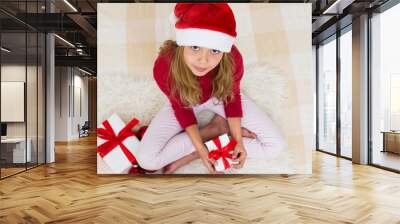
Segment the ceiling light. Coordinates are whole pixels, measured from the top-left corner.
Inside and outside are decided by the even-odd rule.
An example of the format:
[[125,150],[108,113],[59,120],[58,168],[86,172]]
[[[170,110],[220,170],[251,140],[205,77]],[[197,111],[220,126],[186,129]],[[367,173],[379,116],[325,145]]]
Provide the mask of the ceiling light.
[[73,11],[78,12],[78,10],[69,2],[67,1],[69,0],[64,0],[64,1]]
[[6,48],[2,47],[1,46],[1,51],[3,51],[7,53],[10,53],[12,51]]
[[60,36],[56,34],[54,34],[56,37],[68,45],[74,48],[75,48],[75,45],[74,45],[65,39]]
[[322,14],[326,14],[330,12],[328,11],[331,11],[335,6],[336,8],[336,6],[340,1],[341,0],[336,0],[335,2],[326,9],[324,11]]
[[327,9],[326,8],[322,14],[326,15],[329,14],[342,14],[344,10],[345,9],[350,6],[350,5],[356,1],[357,0],[337,0],[331,4]]
[[84,73],[90,75],[88,76],[92,76],[92,74],[87,71],[82,69],[78,67],[78,71],[79,70]]

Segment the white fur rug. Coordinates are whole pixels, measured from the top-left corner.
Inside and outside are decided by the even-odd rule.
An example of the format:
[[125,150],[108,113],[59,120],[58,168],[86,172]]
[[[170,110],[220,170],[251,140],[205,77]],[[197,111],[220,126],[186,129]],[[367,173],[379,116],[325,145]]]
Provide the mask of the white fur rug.
[[[250,98],[264,111],[268,114],[278,127],[282,125],[288,125],[283,123],[284,118],[279,115],[280,108],[284,107],[287,101],[287,85],[288,81],[284,76],[280,75],[278,71],[271,68],[265,63],[253,63],[245,65],[245,73],[241,85],[242,93],[246,95]],[[153,80],[138,80],[131,84],[131,88],[135,88],[139,94],[146,97],[132,97],[130,104],[137,113],[130,115],[121,113],[121,117],[126,121],[133,117],[137,118],[145,125],[149,124],[154,115],[167,103],[167,99],[158,88]],[[290,150],[286,150],[280,154],[277,158],[268,161],[260,160],[248,159],[243,168],[238,170],[230,169],[225,172],[231,174],[287,174],[294,173],[293,160],[293,156]],[[196,160],[185,166],[177,170],[175,174],[204,174],[208,172],[200,160]],[[204,112],[200,114],[199,125],[202,126],[208,122],[213,116],[212,112]],[[98,173],[102,174],[111,173],[108,168],[98,157]]]

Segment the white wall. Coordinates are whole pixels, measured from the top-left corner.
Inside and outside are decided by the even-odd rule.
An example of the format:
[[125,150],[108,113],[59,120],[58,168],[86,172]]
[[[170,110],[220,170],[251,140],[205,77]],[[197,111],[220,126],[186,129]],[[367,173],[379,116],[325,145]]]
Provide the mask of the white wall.
[[87,76],[83,76],[84,74],[75,68],[67,67],[56,67],[56,80],[55,87],[56,85],[55,98],[55,114],[56,126],[55,141],[67,141],[79,138],[78,131],[78,124],[83,125],[88,119],[88,80]]
[[69,101],[68,103],[69,98],[68,94],[70,81],[69,68],[65,67],[56,67],[55,70],[55,141],[68,141],[68,127],[69,111],[68,112],[69,105]]
[[[36,76],[36,66],[29,66],[25,67],[25,65],[1,65],[1,81],[6,81],[4,82],[11,81],[26,82],[25,77],[26,79],[26,72],[28,75],[29,86],[36,86],[36,80],[34,80],[29,76],[34,75]],[[37,117],[36,113],[31,112],[36,111],[37,103],[36,87],[33,88],[27,88],[27,110],[28,130],[28,138],[31,133],[35,133],[36,137],[36,123]],[[7,122],[7,137],[25,137],[25,122]],[[5,110],[8,108],[1,108],[1,110]]]
[[[24,138],[25,134],[29,140],[31,151],[32,161],[35,162],[38,157],[40,163],[44,163],[45,155],[44,157],[45,141],[44,137],[45,133],[45,127],[44,102],[45,98],[44,79],[44,74],[41,66],[34,66],[22,64],[5,64],[1,66],[1,81],[20,82],[24,82],[26,86],[26,107],[25,102],[21,112],[26,114],[26,121],[18,122],[7,122],[7,137],[12,138]],[[2,112],[15,113],[15,111],[6,111],[12,109],[3,107],[1,107]],[[2,95],[2,98],[7,98],[7,95]]]
[[74,85],[74,93],[73,91],[74,96],[70,96],[74,99],[74,102],[71,102],[71,105],[75,105],[74,106],[71,111],[72,111],[71,128],[72,127],[70,134],[71,138],[78,138],[79,133],[78,132],[78,124],[83,125],[85,121],[88,121],[88,77],[86,76],[84,77],[80,75],[83,74],[79,72],[77,76],[77,70],[74,70],[75,73],[73,87]]
[[[17,81],[26,82],[25,78],[26,72],[25,68],[26,69],[25,65],[2,65],[1,68],[1,81]],[[25,137],[25,123],[23,122],[7,122],[7,136],[10,137]],[[32,69],[31,65],[27,67],[29,74]],[[7,108],[1,108],[1,110],[5,110]]]

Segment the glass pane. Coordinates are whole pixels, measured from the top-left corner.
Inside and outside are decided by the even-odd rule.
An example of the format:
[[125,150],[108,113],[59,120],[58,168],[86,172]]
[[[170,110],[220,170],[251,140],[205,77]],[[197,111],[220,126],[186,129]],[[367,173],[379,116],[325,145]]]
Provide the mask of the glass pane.
[[26,36],[25,32],[15,33],[2,33],[1,35],[1,46],[3,50],[1,50],[1,108],[2,137],[1,144],[1,167],[2,178],[24,170],[26,159],[30,157],[26,150],[26,134],[25,111],[26,72]]
[[318,73],[319,75],[318,92],[319,118],[319,125],[318,123],[319,131],[319,149],[327,152],[336,153],[336,41],[335,39],[323,45],[318,48],[318,61],[319,69]]
[[38,95],[38,163],[41,164],[45,163],[45,61],[46,57],[45,50],[45,35],[39,32],[38,39]]
[[[38,129],[37,120],[37,103],[38,105],[37,97],[37,75],[38,51],[37,47],[38,43],[38,39],[36,30],[28,29],[27,33],[27,92],[26,97],[27,109],[27,149],[29,158],[27,158],[27,168],[33,167],[37,165],[37,135]],[[27,5],[26,9],[27,15],[27,19],[30,24],[37,24],[39,18],[35,14],[39,11],[37,1],[27,1]]]
[[340,91],[340,107],[341,113],[340,117],[341,121],[341,155],[351,158],[352,156],[352,34],[351,30],[340,37],[340,61],[341,67]]
[[38,61],[37,52],[38,51],[37,47],[38,43],[37,32],[28,32],[27,35],[27,60],[27,96],[26,94],[27,100],[27,128],[28,158],[27,162],[28,168],[32,167],[37,165],[37,142],[38,122],[37,115],[38,117],[37,109],[38,111],[37,103],[38,105],[37,97],[37,76],[38,70],[37,65]]
[[400,64],[398,61],[398,53],[400,50],[400,32],[396,28],[400,19],[400,5],[397,5],[392,8],[380,14],[375,15],[372,19],[372,41],[373,48],[372,63],[373,67],[372,74],[372,124],[373,146],[372,163],[398,170],[400,170],[400,102],[399,98],[400,92]]

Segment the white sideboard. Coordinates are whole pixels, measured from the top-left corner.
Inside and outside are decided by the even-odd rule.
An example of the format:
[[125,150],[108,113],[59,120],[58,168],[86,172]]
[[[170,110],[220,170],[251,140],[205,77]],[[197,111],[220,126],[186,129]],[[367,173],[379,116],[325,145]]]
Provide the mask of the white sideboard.
[[[27,138],[27,142],[26,153],[25,155],[25,138],[7,138],[5,139],[1,139],[1,144],[4,145],[13,146],[13,151],[12,155],[13,159],[13,163],[20,163],[31,162],[32,153],[31,152],[32,144],[32,140],[29,138]],[[27,159],[27,161],[24,160]]]

